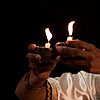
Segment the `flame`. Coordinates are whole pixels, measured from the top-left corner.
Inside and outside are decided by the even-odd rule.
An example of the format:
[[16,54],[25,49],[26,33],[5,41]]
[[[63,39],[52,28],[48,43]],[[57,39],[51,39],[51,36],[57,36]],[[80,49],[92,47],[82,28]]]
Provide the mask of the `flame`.
[[68,24],[68,28],[69,36],[71,36],[73,32],[73,25],[75,22],[76,21],[72,21]]
[[52,37],[52,33],[50,32],[49,28],[46,28],[45,31],[47,37],[48,43],[50,41]]

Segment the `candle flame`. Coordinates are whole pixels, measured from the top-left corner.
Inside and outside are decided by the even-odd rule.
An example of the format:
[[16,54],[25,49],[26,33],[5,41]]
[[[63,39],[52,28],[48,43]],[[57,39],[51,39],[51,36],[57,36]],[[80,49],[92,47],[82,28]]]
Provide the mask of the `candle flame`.
[[45,31],[47,37],[48,43],[50,41],[52,37],[52,33],[50,32],[49,28],[46,28]]
[[76,21],[72,21],[68,24],[68,28],[69,36],[71,36],[73,32],[73,25],[75,22]]

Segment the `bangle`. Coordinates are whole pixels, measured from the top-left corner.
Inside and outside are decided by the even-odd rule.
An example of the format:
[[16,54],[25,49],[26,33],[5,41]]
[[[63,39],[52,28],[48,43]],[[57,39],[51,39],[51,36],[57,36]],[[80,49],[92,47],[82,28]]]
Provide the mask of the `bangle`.
[[36,88],[32,87],[29,82],[30,75],[32,71],[31,69],[30,71],[26,73],[25,80],[25,85],[27,89],[31,89],[35,90],[40,89],[44,86],[46,86],[47,82],[47,79],[40,87]]

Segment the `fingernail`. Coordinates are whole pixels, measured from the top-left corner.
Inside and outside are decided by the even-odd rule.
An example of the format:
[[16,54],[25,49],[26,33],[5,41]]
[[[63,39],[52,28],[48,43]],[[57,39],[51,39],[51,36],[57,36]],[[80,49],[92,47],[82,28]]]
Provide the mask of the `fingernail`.
[[66,41],[66,44],[69,45],[69,41]]
[[61,59],[59,55],[56,59],[58,63],[59,62],[60,62]]
[[39,55],[37,55],[35,56],[36,60],[41,60],[41,56]]
[[31,50],[35,50],[36,46],[35,44],[31,46]]
[[58,52],[62,52],[63,50],[63,48],[61,47],[59,47],[57,48]]

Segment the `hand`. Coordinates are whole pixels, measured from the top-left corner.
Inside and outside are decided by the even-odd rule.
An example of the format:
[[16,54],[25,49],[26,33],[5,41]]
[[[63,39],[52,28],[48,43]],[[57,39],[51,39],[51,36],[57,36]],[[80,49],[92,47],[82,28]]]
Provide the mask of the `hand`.
[[46,63],[42,62],[42,60],[41,55],[37,54],[34,54],[33,51],[35,50],[36,46],[35,44],[30,44],[28,48],[30,52],[30,53],[27,54],[27,57],[29,61],[29,67],[33,70],[33,74],[40,79],[46,80],[49,76],[51,72],[54,68],[55,67],[57,62],[52,63],[48,62],[44,62]]
[[93,73],[100,74],[100,50],[97,48],[92,44],[87,43],[79,40],[74,40],[72,41],[66,41],[66,45],[69,45],[67,46],[60,46],[56,47],[57,51],[60,53],[60,57],[56,60],[58,60],[58,62],[65,63],[65,64],[78,69]]

